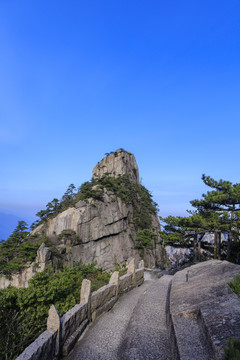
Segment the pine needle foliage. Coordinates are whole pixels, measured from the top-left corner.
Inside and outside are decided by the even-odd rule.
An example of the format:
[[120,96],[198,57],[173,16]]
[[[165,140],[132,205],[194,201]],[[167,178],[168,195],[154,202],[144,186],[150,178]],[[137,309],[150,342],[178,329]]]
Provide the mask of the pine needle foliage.
[[39,236],[38,241],[34,241],[34,237],[32,238],[27,238],[29,232],[25,230],[27,230],[27,224],[23,221],[19,221],[17,227],[13,232],[8,239],[0,244],[0,274],[7,275],[5,276],[11,277],[11,274],[20,270],[27,266],[27,263],[32,262],[35,260],[39,246],[44,242],[45,238]]

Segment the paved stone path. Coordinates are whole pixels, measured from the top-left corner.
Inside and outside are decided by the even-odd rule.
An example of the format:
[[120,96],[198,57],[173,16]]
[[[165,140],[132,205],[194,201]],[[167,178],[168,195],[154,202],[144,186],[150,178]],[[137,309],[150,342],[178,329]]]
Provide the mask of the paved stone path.
[[82,339],[80,339],[73,350],[66,359],[68,360],[123,360],[127,359],[134,360],[168,360],[172,359],[170,352],[171,347],[169,341],[166,320],[166,311],[168,303],[168,296],[172,276],[164,276],[156,281],[147,281],[141,286],[122,296],[113,309],[99,318],[95,323],[91,324]]

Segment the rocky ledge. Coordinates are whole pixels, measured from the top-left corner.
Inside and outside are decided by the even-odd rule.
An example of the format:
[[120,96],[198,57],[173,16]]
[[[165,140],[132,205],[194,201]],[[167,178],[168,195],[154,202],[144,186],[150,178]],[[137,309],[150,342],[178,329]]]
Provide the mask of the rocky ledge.
[[225,261],[211,260],[187,268],[175,274],[172,280],[172,286],[170,296],[170,316],[175,335],[177,352],[178,351],[180,360],[194,359],[203,360],[224,359],[224,348],[227,344],[230,337],[240,338],[240,299],[231,289],[227,283],[234,278],[235,275],[240,273],[240,266]]

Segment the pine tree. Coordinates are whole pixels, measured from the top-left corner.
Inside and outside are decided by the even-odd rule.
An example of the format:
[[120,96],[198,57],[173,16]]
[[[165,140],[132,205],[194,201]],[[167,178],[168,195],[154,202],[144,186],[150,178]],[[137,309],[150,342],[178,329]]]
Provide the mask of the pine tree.
[[199,214],[204,217],[210,216],[214,216],[219,219],[216,225],[228,233],[227,261],[230,257],[231,245],[233,238],[238,239],[239,235],[240,217],[240,183],[232,184],[231,182],[222,180],[217,181],[210,177],[203,174],[202,179],[206,185],[213,189],[212,191],[208,191],[207,194],[203,194],[201,200],[194,200],[190,202],[192,206],[196,208]]

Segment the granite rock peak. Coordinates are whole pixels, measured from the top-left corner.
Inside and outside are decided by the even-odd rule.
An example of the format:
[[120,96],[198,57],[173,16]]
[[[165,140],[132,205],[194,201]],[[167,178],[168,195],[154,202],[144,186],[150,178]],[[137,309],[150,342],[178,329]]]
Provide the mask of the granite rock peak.
[[136,160],[133,154],[122,149],[119,149],[114,152],[110,153],[105,157],[94,167],[92,177],[96,179],[96,178],[100,178],[107,175],[108,176],[116,177],[126,175],[129,177],[132,182],[139,184],[139,172]]

